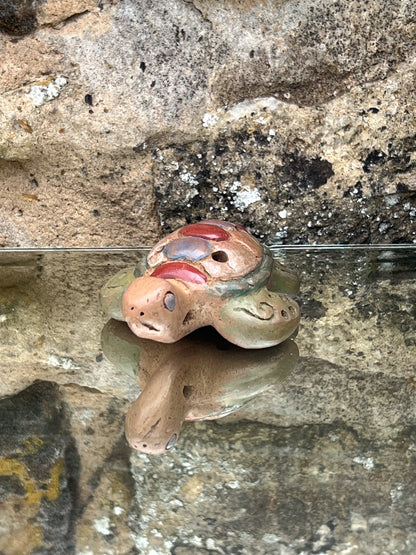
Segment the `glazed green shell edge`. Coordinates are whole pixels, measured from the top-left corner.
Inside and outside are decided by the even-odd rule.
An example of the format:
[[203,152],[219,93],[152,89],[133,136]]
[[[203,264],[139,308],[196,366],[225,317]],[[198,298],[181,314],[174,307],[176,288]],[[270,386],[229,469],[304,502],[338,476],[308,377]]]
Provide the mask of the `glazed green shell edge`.
[[299,292],[300,286],[300,279],[296,272],[288,268],[276,260],[274,260],[271,252],[268,248],[263,246],[263,255],[262,259],[257,267],[247,274],[239,278],[232,280],[219,281],[212,287],[208,289],[208,293],[225,298],[238,297],[255,291],[265,286],[269,290],[278,293],[289,295],[295,295]]

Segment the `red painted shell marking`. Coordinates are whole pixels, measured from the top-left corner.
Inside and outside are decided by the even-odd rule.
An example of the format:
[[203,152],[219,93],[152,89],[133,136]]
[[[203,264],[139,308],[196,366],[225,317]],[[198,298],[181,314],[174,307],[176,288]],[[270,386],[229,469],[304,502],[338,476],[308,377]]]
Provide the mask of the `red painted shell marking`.
[[152,273],[151,276],[166,279],[180,279],[184,281],[199,284],[203,284],[207,282],[207,277],[200,270],[189,264],[184,262],[170,262],[159,265]]
[[198,237],[210,240],[219,241],[227,241],[230,237],[229,233],[224,229],[218,226],[210,224],[200,223],[196,224],[191,224],[181,229],[180,232],[181,235],[186,236]]

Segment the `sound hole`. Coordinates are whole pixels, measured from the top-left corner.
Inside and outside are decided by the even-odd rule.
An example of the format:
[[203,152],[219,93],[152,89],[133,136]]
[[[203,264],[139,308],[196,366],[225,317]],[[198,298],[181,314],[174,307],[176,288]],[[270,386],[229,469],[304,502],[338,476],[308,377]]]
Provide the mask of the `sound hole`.
[[227,262],[228,260],[228,256],[226,252],[222,251],[218,251],[216,252],[215,252],[211,255],[212,259],[218,262],[223,263]]

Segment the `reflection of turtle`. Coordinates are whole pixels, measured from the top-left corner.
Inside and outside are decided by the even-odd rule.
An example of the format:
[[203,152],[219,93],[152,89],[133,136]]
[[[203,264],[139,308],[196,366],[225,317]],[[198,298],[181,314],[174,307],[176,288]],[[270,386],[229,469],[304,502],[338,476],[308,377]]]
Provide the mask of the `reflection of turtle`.
[[207,420],[220,418],[236,410],[256,396],[286,379],[295,366],[298,359],[298,351],[295,342],[289,339],[277,346],[261,350],[248,350],[240,348],[227,342],[213,330],[205,328],[173,344],[165,345],[136,337],[123,322],[111,320],[103,327],[101,339],[104,355],[116,366],[138,379],[142,392],[127,413],[125,425],[126,437],[132,447],[146,453],[153,454],[165,453],[177,442],[183,421]]
[[300,313],[297,303],[286,296],[297,293],[300,284],[297,275],[272,259],[272,254],[239,225],[213,220],[186,226],[165,237],[149,253],[146,268],[138,267],[120,272],[105,285],[101,292],[102,305],[108,315],[126,321],[131,329],[137,336],[167,343],[176,341],[199,327],[210,325],[231,342],[246,348],[261,348],[278,344],[290,336],[298,326]]

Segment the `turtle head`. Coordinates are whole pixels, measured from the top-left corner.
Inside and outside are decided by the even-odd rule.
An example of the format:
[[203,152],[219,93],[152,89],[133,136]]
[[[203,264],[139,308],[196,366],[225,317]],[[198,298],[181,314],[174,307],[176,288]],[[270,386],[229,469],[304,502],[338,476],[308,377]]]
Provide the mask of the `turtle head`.
[[186,397],[182,392],[183,386],[181,372],[176,370],[174,364],[167,367],[155,373],[150,379],[137,399],[131,406],[126,416],[125,425],[125,435],[131,447],[144,453],[151,454],[162,454],[170,450],[177,442],[182,424],[186,416],[188,404]]
[[186,286],[172,280],[149,276],[144,276],[135,279],[124,292],[122,300],[122,309],[123,317],[134,334],[142,338],[149,339],[165,343],[172,343],[183,337],[186,333],[184,324],[191,305],[190,298],[190,293]]

